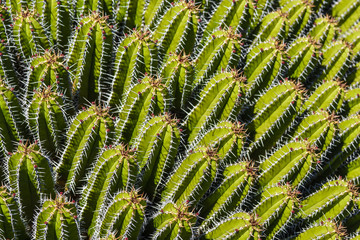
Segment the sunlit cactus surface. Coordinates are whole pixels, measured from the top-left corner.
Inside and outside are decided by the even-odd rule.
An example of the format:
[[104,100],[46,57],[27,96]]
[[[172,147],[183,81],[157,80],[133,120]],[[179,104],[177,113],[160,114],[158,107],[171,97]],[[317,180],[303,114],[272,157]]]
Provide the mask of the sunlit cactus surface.
[[0,0],[0,240],[117,240],[151,239],[156,240],[203,240],[207,239],[262,240],[360,239],[360,0],[23,0]]

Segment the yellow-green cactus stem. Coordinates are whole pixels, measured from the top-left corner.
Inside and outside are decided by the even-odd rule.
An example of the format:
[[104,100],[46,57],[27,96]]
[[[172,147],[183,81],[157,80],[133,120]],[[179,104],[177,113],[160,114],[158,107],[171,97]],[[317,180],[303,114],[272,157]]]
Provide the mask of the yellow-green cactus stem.
[[44,200],[40,209],[39,209],[34,221],[35,223],[33,235],[34,239],[43,240],[80,240],[81,238],[79,228],[79,223],[77,215],[77,210],[75,205],[73,201],[68,201],[61,192],[60,194],[56,195],[55,200],[49,199]]
[[4,239],[30,239],[25,230],[24,224],[23,224],[16,201],[16,193],[10,193],[5,186],[1,186],[0,189],[0,236]]
[[56,179],[61,188],[65,188],[65,192],[71,192],[73,195],[84,184],[83,180],[97,158],[100,151],[105,145],[110,145],[113,139],[114,127],[113,119],[111,117],[108,113],[109,109],[98,106],[94,102],[87,110],[84,106],[84,110],[80,111],[73,120],[67,132],[67,137],[65,146],[60,159],[60,162],[56,168]]
[[110,72],[110,64],[108,64],[111,58],[113,34],[111,29],[107,22],[107,17],[104,17],[95,12],[80,19],[71,42],[70,41],[67,57],[67,66],[69,66],[69,70],[73,86],[72,89],[73,93],[79,98],[79,103],[82,104],[88,101],[93,101],[104,98],[110,84],[108,79],[108,75]]
[[100,217],[101,210],[108,198],[119,191],[129,191],[134,187],[136,176],[138,173],[138,164],[136,161],[134,151],[127,146],[122,144],[115,147],[106,146],[104,150],[101,153],[91,173],[88,178],[87,183],[82,191],[82,196],[79,202],[80,211],[79,216],[80,221],[83,228],[87,229],[91,232],[93,232],[98,217]]
[[166,113],[170,110],[170,102],[169,91],[163,83],[162,79],[153,78],[149,76],[145,76],[143,79],[139,79],[139,83],[131,87],[128,92],[119,113],[119,117],[116,128],[116,138],[118,142],[121,142],[133,144],[140,133],[143,126],[153,113],[155,115]]
[[110,199],[108,204],[105,210],[101,212],[100,217],[97,222],[94,233],[92,236],[95,239],[106,236],[107,232],[117,231],[116,237],[123,236],[123,238],[132,239],[136,239],[142,229],[142,225],[145,219],[145,208],[147,204],[146,200],[143,196],[138,194],[134,189],[130,192],[125,192],[127,191],[120,192]]
[[27,113],[26,113],[30,129],[34,136],[39,140],[39,144],[42,151],[54,159],[60,155],[60,150],[64,145],[66,136],[65,131],[67,128],[67,120],[69,117],[66,111],[70,108],[64,103],[64,97],[61,93],[54,92],[51,86],[49,86],[40,91],[36,91],[32,101],[28,107]]
[[177,127],[177,119],[173,119],[168,113],[162,116],[157,116],[149,120],[142,130],[135,145],[137,150],[136,155],[136,159],[139,165],[139,185],[142,191],[147,194],[149,199],[153,200],[160,192],[173,167],[180,143],[180,131]]
[[30,144],[29,142],[23,143],[19,143],[17,151],[10,153],[7,162],[7,175],[10,188],[17,196],[21,215],[28,224],[33,220],[36,210],[40,205],[40,199],[48,197],[55,196],[54,183],[51,169],[49,159],[44,156],[40,151],[40,148],[37,143]]

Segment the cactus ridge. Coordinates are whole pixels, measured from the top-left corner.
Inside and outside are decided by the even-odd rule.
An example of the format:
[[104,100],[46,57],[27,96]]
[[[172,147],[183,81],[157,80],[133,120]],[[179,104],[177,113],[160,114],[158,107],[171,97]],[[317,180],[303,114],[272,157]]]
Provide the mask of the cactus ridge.
[[37,239],[132,239],[359,239],[360,233],[360,99],[360,0],[145,0],[3,0],[0,7],[0,239],[28,240]]

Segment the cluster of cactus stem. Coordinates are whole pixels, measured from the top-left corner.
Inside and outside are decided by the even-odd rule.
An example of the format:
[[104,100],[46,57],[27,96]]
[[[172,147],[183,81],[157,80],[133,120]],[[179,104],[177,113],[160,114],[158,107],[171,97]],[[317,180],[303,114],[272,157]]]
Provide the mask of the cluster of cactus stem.
[[78,0],[36,1],[2,0],[0,9],[0,240],[11,239],[155,239],[360,239],[360,0],[210,0],[114,0],[110,1]]

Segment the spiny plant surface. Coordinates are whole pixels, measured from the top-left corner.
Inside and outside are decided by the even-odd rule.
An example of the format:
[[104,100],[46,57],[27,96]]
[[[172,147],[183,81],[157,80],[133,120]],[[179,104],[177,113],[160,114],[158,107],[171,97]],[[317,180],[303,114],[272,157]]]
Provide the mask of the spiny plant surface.
[[360,0],[64,0],[1,0],[0,12],[0,240],[11,239],[71,239],[125,239],[360,239]]

